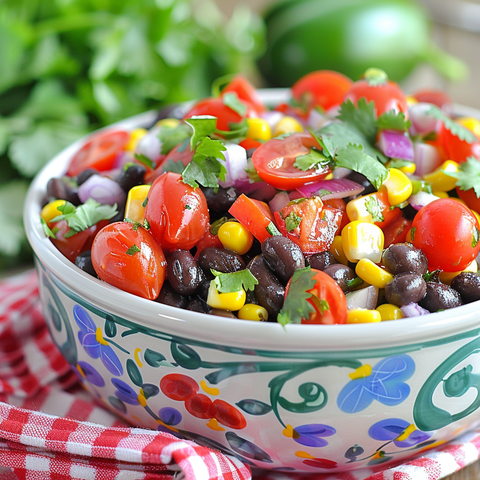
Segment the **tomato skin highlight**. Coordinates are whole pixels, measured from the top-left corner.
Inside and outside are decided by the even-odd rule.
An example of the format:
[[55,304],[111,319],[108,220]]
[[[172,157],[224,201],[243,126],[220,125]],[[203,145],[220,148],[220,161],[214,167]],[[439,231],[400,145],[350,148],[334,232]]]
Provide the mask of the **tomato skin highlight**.
[[67,173],[68,176],[76,176],[84,170],[88,168],[92,168],[101,171],[107,171],[112,169],[118,153],[123,152],[130,139],[130,135],[128,132],[119,130],[120,131],[101,132],[94,134],[89,141],[78,150],[72,158]]
[[[142,227],[135,229],[133,224],[128,222],[116,222],[106,226],[98,233],[93,242],[91,252],[92,263],[95,270],[100,279],[120,289],[141,297],[152,300],[157,298],[163,285],[166,272],[166,262],[164,254],[160,246],[150,233]],[[139,250],[132,254],[126,252],[135,245]]]
[[423,251],[428,260],[428,267],[430,271],[438,269],[448,272],[460,271],[466,268],[476,257],[480,249],[480,242],[478,241],[479,227],[478,221],[469,208],[456,200],[449,198],[435,200],[421,209],[420,209],[413,220],[411,234],[413,238],[413,245]]
[[326,166],[303,171],[293,165],[297,157],[310,153],[310,148],[315,147],[320,150],[322,149],[314,137],[309,133],[302,132],[293,134],[281,139],[272,139],[258,147],[252,155],[252,159],[254,167],[261,179],[267,183],[278,189],[285,190],[292,190],[309,183],[323,179],[330,173],[330,168]]
[[161,245],[162,249],[166,252],[176,249],[191,250],[204,235],[209,225],[209,213],[205,196],[200,188],[195,188],[183,183],[181,175],[173,172],[166,172],[156,179],[149,190],[145,212],[145,218],[149,223],[151,233]]

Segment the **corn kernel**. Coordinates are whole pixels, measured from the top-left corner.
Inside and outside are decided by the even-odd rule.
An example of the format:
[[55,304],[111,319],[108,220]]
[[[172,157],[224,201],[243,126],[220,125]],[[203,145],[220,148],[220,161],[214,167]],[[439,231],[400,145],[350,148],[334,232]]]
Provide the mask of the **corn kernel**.
[[474,210],[471,209],[471,211],[474,215],[479,223],[480,225],[480,214]]
[[130,133],[130,138],[125,148],[128,151],[135,151],[138,144],[141,139],[147,134],[147,130],[143,128],[139,128],[134,130]]
[[64,200],[59,199],[54,201],[50,202],[43,207],[40,214],[42,219],[49,223],[56,217],[62,215],[62,212],[57,207],[62,206],[67,202]]
[[347,224],[342,231],[341,235],[343,250],[348,260],[352,262],[356,262],[363,258],[367,258],[376,264],[381,261],[384,243],[384,235],[382,230],[376,225],[372,223],[358,221],[354,221]]
[[480,120],[476,118],[472,117],[460,117],[455,120],[455,121],[471,131],[478,137],[480,137]]
[[404,202],[408,199],[412,192],[413,188],[412,183],[408,177],[401,170],[394,168],[389,168],[388,171],[388,175],[387,179],[383,183],[383,184],[387,190],[388,200],[391,205],[398,205]]
[[242,307],[241,307],[237,314],[239,319],[249,320],[254,321],[264,321],[268,320],[268,311],[263,307],[259,305],[253,304],[246,304]]
[[375,309],[380,313],[382,321],[393,320],[404,318],[404,316],[401,310],[398,306],[391,304],[382,304]]
[[247,138],[258,140],[268,140],[272,138],[272,133],[271,128],[268,122],[261,118],[248,118],[247,121],[248,125]]
[[228,221],[221,225],[218,231],[218,237],[224,248],[232,250],[241,255],[242,255],[248,252],[253,244],[254,238],[250,231],[245,226],[238,222]]
[[277,123],[273,131],[272,136],[275,137],[285,134],[304,131],[303,126],[294,118],[289,116],[285,116]]
[[151,185],[140,185],[134,187],[129,190],[126,203],[125,210],[125,217],[134,222],[143,223],[146,204],[146,199]]
[[453,173],[458,172],[459,168],[458,163],[451,160],[446,160],[442,165],[432,172],[423,176],[424,180],[430,183],[432,187],[432,190],[446,192],[454,188],[457,181],[456,178],[448,175],[444,172]]
[[347,324],[372,323],[376,323],[381,321],[381,314],[377,310],[373,310],[363,309],[359,308],[359,309],[348,310],[347,315]]
[[407,106],[410,106],[418,103],[418,100],[412,96],[406,96]]
[[476,261],[477,260],[473,260],[464,270],[455,272],[446,272],[444,271],[440,272],[439,277],[440,281],[443,283],[450,285],[450,284],[454,277],[463,272],[467,272],[476,273],[478,270],[478,265]]
[[346,257],[343,249],[341,236],[335,236],[330,248],[330,251],[334,257],[336,261],[345,265],[348,265],[348,261],[347,257]]
[[356,275],[369,284],[379,288],[385,288],[386,285],[393,280],[393,275],[368,259],[366,258],[361,258],[358,262],[355,268]]
[[178,126],[180,124],[180,120],[175,118],[165,118],[156,122],[155,126],[158,127],[170,127],[174,128]]
[[432,194],[438,197],[439,198],[449,198],[449,196],[447,192],[443,191],[432,191]]
[[236,311],[243,307],[245,303],[246,299],[246,294],[243,289],[234,292],[222,293],[218,292],[215,284],[215,280],[212,280],[208,291],[207,302],[206,302],[210,307],[215,308],[232,311]]

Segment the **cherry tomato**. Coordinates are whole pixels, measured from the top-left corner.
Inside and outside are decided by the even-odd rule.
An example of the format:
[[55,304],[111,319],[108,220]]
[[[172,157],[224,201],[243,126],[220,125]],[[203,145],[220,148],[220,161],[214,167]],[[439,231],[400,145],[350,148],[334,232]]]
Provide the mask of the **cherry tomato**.
[[219,98],[208,98],[201,100],[195,104],[191,110],[185,114],[184,119],[187,119],[196,116],[209,115],[217,117],[217,121],[216,126],[218,130],[229,131],[230,129],[229,123],[238,123],[253,113],[253,108],[239,98],[239,102],[244,104],[248,111],[244,117],[231,108],[224,104],[223,98]]
[[293,100],[299,104],[304,106],[308,111],[316,107],[320,107],[325,110],[327,110],[342,103],[345,94],[353,83],[348,77],[338,72],[327,70],[319,70],[309,73],[301,78],[291,87]]
[[466,268],[475,258],[480,250],[478,221],[469,208],[458,201],[450,198],[436,200],[420,209],[414,218],[412,228],[413,245],[423,251],[427,258],[430,270],[439,269],[448,272],[460,271]]
[[217,235],[212,234],[208,225],[207,229],[204,235],[196,244],[195,260],[199,257],[201,251],[208,247],[223,248],[223,246],[220,240]]
[[396,112],[403,112],[406,118],[408,115],[408,107],[405,95],[397,83],[388,80],[385,75],[384,81],[379,83],[371,81],[368,77],[368,70],[365,77],[353,83],[345,95],[344,100],[350,100],[356,105],[361,98],[366,98],[367,103],[373,101],[375,105],[375,112],[377,117],[386,112],[393,110]]
[[147,299],[153,300],[157,298],[164,282],[166,270],[166,263],[164,254],[160,246],[150,233],[142,227],[136,228],[132,223],[124,222],[117,222],[108,225],[101,230],[94,239],[91,251],[92,263],[95,270],[100,279],[120,289]]
[[321,252],[328,250],[333,242],[335,235],[337,235],[341,224],[343,215],[340,209],[324,206],[319,196],[292,202],[279,211],[273,213],[278,227],[282,235],[290,239],[299,246],[304,254],[311,254]]
[[470,155],[480,160],[480,141],[469,142],[462,139],[453,133],[445,126],[443,122],[440,122],[440,126],[438,132],[439,141],[443,147],[446,153],[448,158],[457,162],[460,163],[464,162]]
[[107,171],[112,169],[117,156],[119,153],[123,152],[130,139],[130,134],[125,131],[112,131],[108,132],[100,132],[91,137],[91,140],[89,141],[75,153],[70,163],[67,173],[68,176],[76,176],[84,170],[88,168],[92,168],[101,171]]
[[296,158],[310,153],[312,147],[321,148],[315,138],[310,133],[304,132],[291,134],[283,139],[271,139],[256,149],[252,157],[253,164],[255,169],[262,180],[276,188],[284,190],[292,190],[307,183],[323,179],[331,172],[329,166],[322,166],[304,171],[294,166]]
[[411,229],[412,221],[407,219],[401,215],[394,219],[387,225],[382,229],[384,234],[384,248],[386,248],[390,245],[396,243],[402,243],[406,241],[407,232]]
[[170,251],[174,249],[181,249],[190,250],[203,237],[209,224],[209,213],[205,196],[200,188],[195,188],[183,183],[181,175],[173,172],[167,172],[156,179],[149,190],[145,212],[145,218],[149,224],[153,235],[165,251]]
[[468,207],[478,213],[480,212],[480,198],[478,198],[473,188],[466,190],[462,190],[456,186],[456,191],[460,199],[464,201]]
[[246,78],[241,75],[236,75],[222,91],[221,93],[222,97],[225,93],[233,92],[237,94],[238,98],[244,101],[248,104],[259,114],[266,110],[265,106],[258,92],[255,88]]
[[431,89],[423,89],[418,91],[412,95],[418,102],[434,104],[440,108],[444,108],[448,111],[451,111],[453,103],[451,99],[445,92],[441,90]]
[[[316,310],[311,313],[308,319],[302,318],[301,324],[345,324],[347,320],[347,302],[345,294],[335,280],[334,280],[327,274],[319,270],[312,269],[316,283],[314,287],[307,291],[313,295],[308,301]],[[290,279],[286,287],[286,295],[288,295],[289,288],[292,280]]]

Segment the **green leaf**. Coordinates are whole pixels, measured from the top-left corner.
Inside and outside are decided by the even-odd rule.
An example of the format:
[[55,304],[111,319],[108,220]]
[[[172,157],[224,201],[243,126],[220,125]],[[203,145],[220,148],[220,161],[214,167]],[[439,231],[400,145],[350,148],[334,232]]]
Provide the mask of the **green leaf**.
[[372,217],[373,222],[382,222],[384,221],[384,217],[379,202],[377,198],[373,196],[369,196],[365,201],[365,207],[367,211]]
[[387,177],[388,173],[387,169],[378,161],[366,153],[360,145],[347,145],[346,147],[342,147],[337,151],[336,164],[339,167],[343,167],[351,169],[366,176],[367,178],[375,187],[378,190]]
[[71,230],[64,237],[72,236],[76,233],[83,231],[103,220],[107,220],[115,216],[118,212],[116,204],[114,206],[108,205],[102,205],[94,200],[89,198],[85,203],[77,207],[68,202],[56,208],[63,213],[62,215],[55,217],[51,222],[56,222],[64,219]]
[[456,186],[465,191],[473,189],[477,197],[480,198],[480,164],[479,160],[474,157],[468,157],[465,162],[460,163],[457,172],[451,172],[443,171],[447,175],[453,177],[457,179]]
[[331,138],[327,136],[322,137],[318,135],[310,129],[309,128],[309,132],[316,138],[323,150],[323,154],[327,157],[332,158],[334,157],[336,148],[335,144]]
[[46,236],[50,238],[55,239],[56,237],[55,233],[49,227],[47,223],[44,219],[43,217],[40,218],[43,230]]
[[454,135],[463,140],[469,143],[473,143],[478,141],[478,140],[474,133],[462,125],[454,121],[448,117],[436,106],[432,105],[430,109],[425,114],[432,116],[437,119],[441,120],[446,128]]
[[302,269],[296,270],[292,277],[288,293],[285,298],[283,306],[276,320],[284,326],[290,323],[299,324],[303,318],[308,319],[315,310],[312,304],[307,301],[313,296],[309,291],[316,285],[316,280],[313,278],[315,274],[309,266]]
[[230,130],[226,131],[216,129],[215,132],[216,135],[220,135],[224,139],[233,141],[238,140],[245,138],[249,128],[248,119],[244,119],[240,122],[236,123],[230,122],[229,125]]
[[374,109],[375,109],[375,105],[373,101],[367,103],[366,99],[362,97],[359,100],[356,106],[351,100],[347,100],[341,104],[340,111],[337,118],[359,131],[370,143],[374,143],[377,132],[377,126]]
[[238,96],[236,92],[228,92],[223,95],[223,103],[237,113],[242,117],[246,116],[247,110],[247,106],[239,100]]
[[242,270],[231,273],[224,273],[211,269],[212,274],[215,276],[215,285],[219,293],[227,293],[240,291],[241,289],[253,291],[258,282],[258,281],[251,272],[247,269]]
[[403,112],[395,112],[393,109],[380,115],[377,120],[377,126],[379,130],[393,130],[400,131],[404,132],[408,130],[411,124],[410,120],[406,120]]
[[303,217],[299,216],[293,211],[290,214],[285,217],[285,226],[287,231],[290,232],[294,230],[299,226],[301,222]]
[[162,166],[163,172],[169,172],[169,171],[177,173],[182,174],[185,168],[185,166],[181,160],[176,161],[176,162],[172,159],[168,159],[166,163]]
[[298,156],[295,160],[294,167],[298,168],[303,171],[306,171],[312,169],[322,169],[326,167],[330,163],[330,159],[317,150],[312,148],[308,154]]
[[186,124],[190,125],[193,130],[193,134],[190,140],[190,146],[192,151],[194,150],[198,143],[206,137],[214,133],[216,129],[217,118],[209,115],[202,116],[194,117],[184,120]]
[[150,158],[143,154],[141,154],[135,153],[134,156],[137,160],[148,168],[153,169],[151,170],[155,169],[155,164]]
[[282,234],[281,233],[273,222],[270,222],[268,226],[266,228],[267,232],[272,236],[282,236]]
[[125,253],[131,256],[132,256],[141,251],[141,249],[135,244],[132,245],[132,246],[127,249]]
[[175,127],[169,126],[161,126],[158,133],[158,137],[161,142],[161,154],[167,154],[175,147],[180,144],[184,142],[191,137],[192,133],[192,126],[185,123],[181,123]]

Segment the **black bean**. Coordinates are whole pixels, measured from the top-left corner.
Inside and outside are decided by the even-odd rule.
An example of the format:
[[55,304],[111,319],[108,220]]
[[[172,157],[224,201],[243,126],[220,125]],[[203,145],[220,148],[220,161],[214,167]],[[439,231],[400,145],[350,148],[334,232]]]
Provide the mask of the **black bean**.
[[364,175],[359,173],[355,171],[353,171],[347,175],[346,178],[359,184],[363,186],[365,188],[364,189],[361,193],[361,195],[366,195],[372,193],[376,191],[376,189],[370,181]]
[[175,307],[184,309],[188,302],[188,298],[176,292],[171,286],[168,281],[165,281],[163,285],[160,293],[156,300],[157,302]]
[[261,244],[261,249],[264,260],[268,266],[276,275],[283,284],[286,284],[293,275],[296,269],[300,269],[305,267],[305,258],[299,246],[289,239],[285,237],[276,235],[268,238]]
[[480,300],[480,277],[476,274],[472,272],[463,272],[458,275],[454,277],[451,283],[451,287],[460,293],[463,303],[469,303],[475,301]]
[[196,296],[191,299],[190,299],[185,307],[185,309],[202,313],[209,313],[211,309],[206,302],[199,298],[199,297]]
[[330,251],[326,251],[322,252],[316,253],[307,258],[307,262],[312,268],[323,271],[327,267],[337,263],[333,255]]
[[78,174],[76,178],[77,184],[79,186],[81,185],[93,175],[100,173],[96,170],[91,168],[87,168]]
[[216,212],[227,212],[232,205],[239,196],[238,192],[232,187],[227,188],[219,187],[216,193],[213,188],[202,188],[209,210]]
[[385,290],[385,297],[388,303],[401,307],[410,303],[419,303],[421,299],[425,296],[426,288],[426,283],[422,276],[412,273],[404,272],[394,276],[392,282],[386,285]]
[[198,287],[202,278],[202,274],[201,270],[198,266],[197,262],[193,257],[189,251],[183,250],[175,250],[167,255],[167,264],[166,277],[174,290],[183,295],[190,295],[194,294]]
[[347,292],[355,289],[350,287],[349,286],[349,282],[357,277],[353,269],[343,264],[337,263],[329,266],[324,269],[324,273],[328,274],[331,278],[335,280],[342,290],[342,291]]
[[283,286],[273,272],[269,269],[261,255],[258,255],[251,260],[247,267],[258,282],[254,290],[259,304],[265,308],[271,316],[277,316],[283,305],[285,290]]
[[147,170],[145,166],[140,164],[130,164],[127,168],[122,170],[116,180],[123,190],[128,193],[130,189],[136,186],[144,184],[144,177]]
[[78,188],[75,182],[71,181],[66,177],[61,178],[52,178],[48,181],[47,186],[47,196],[51,199],[56,199],[65,200],[71,203],[76,206],[81,204],[78,195]]
[[453,308],[462,305],[460,293],[455,290],[446,284],[435,282],[427,282],[426,287],[426,295],[418,304],[430,312],[435,312],[439,310],[443,310]]
[[91,258],[91,251],[87,250],[76,257],[75,261],[75,265],[87,273],[95,277],[97,277],[97,275],[93,267],[92,261]]
[[405,272],[415,273],[419,275],[423,275],[427,272],[428,264],[427,258],[421,250],[410,244],[404,243],[399,243],[391,245],[384,250],[382,257],[382,262],[389,272],[394,275]]
[[212,269],[225,273],[230,273],[245,269],[245,263],[241,256],[235,252],[230,250],[213,247],[207,247],[201,251],[198,257],[198,263],[204,270],[209,271]]

